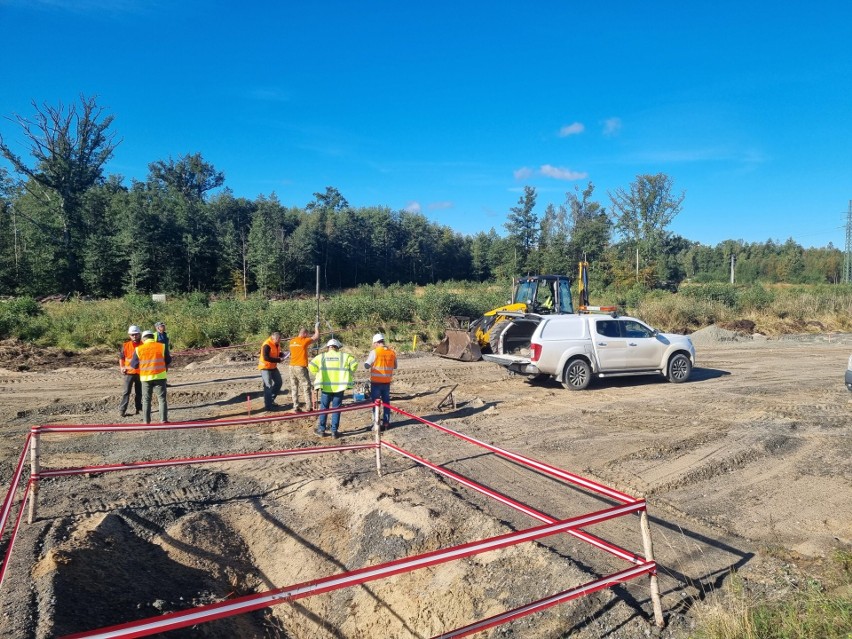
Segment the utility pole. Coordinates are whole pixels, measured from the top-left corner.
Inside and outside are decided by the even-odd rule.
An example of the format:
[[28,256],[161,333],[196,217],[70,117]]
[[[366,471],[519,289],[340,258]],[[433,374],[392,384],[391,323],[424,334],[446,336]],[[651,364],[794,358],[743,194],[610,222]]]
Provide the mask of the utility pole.
[[733,284],[735,283],[735,257],[734,253],[731,254],[730,269],[730,283]]
[[639,279],[639,248],[637,244],[636,250],[636,254],[635,261],[636,276],[637,282]]
[[852,283],[852,200],[850,200],[847,214],[845,254],[843,275],[842,279],[844,283],[848,284]]

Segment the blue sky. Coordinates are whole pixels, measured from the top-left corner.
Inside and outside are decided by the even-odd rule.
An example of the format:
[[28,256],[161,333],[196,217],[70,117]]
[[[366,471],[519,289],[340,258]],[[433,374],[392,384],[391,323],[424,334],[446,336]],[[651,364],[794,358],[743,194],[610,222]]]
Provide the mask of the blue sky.
[[[0,115],[33,115],[32,101],[54,105],[94,94],[112,116],[121,143],[106,172],[144,180],[151,162],[199,152],[222,173],[234,194],[252,199],[274,192],[285,206],[303,206],[332,185],[355,207],[378,205],[420,211],[431,220],[467,234],[494,229],[499,233],[526,185],[537,188],[539,216],[547,203],[562,204],[566,193],[594,182],[596,199],[609,208],[609,192],[628,187],[638,174],[667,173],[687,198],[671,230],[689,239],[712,245],[727,239],[796,241],[806,246],[845,245],[845,226],[852,187],[852,5],[845,1],[799,3],[687,2],[443,2],[247,2],[140,0],[0,0]],[[24,155],[27,151],[17,125],[3,117],[0,134]]]

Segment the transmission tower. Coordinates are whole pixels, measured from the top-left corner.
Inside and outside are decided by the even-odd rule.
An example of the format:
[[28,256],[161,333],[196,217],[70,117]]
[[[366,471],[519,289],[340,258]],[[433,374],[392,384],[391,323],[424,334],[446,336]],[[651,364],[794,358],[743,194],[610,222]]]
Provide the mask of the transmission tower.
[[846,240],[843,279],[844,283],[852,283],[852,200],[849,201],[849,209],[847,214],[846,231]]

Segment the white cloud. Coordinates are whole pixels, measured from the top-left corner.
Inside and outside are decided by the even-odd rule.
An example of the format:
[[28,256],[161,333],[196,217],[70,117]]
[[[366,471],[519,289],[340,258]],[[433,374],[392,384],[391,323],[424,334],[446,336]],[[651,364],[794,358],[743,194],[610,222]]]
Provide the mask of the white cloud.
[[513,172],[514,178],[517,180],[521,180],[529,178],[533,173],[533,169],[527,167],[523,167],[518,169]]
[[405,206],[403,210],[412,213],[421,213],[421,206],[419,202],[415,201],[411,201]]
[[546,164],[541,166],[540,170],[541,174],[555,179],[564,180],[579,180],[587,178],[589,173],[585,172],[573,171],[573,170]]
[[603,121],[603,134],[608,137],[610,137],[618,134],[622,127],[622,122],[620,118],[616,117],[612,117],[607,119]]
[[443,210],[450,209],[454,207],[453,201],[441,201],[437,202],[429,203],[428,208],[431,210]]
[[585,126],[579,122],[575,122],[571,124],[564,126],[560,129],[558,133],[559,137],[567,137],[572,135],[576,135],[584,132]]

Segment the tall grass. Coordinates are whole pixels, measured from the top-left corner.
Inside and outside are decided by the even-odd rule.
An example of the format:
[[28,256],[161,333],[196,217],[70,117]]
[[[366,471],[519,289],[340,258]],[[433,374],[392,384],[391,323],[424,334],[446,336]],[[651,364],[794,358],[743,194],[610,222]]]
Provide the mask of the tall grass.
[[[174,350],[254,343],[276,330],[287,336],[295,335],[302,328],[312,329],[317,313],[316,298],[304,297],[274,302],[255,295],[245,300],[228,297],[213,298],[205,294],[195,293],[158,303],[146,296],[129,295],[119,299],[96,301],[79,299],[41,304],[29,297],[0,302],[0,339],[13,337],[42,345],[74,350],[97,346],[117,347],[125,339],[129,325],[152,330],[156,321],[165,321]],[[368,346],[375,331],[387,333],[403,346],[417,336],[420,342],[434,340],[442,333],[446,317],[450,315],[477,317],[486,311],[504,303],[509,294],[508,287],[451,283],[417,288],[412,285],[368,286],[323,297],[320,303],[323,334],[332,333],[348,342]]]
[[756,331],[769,335],[805,332],[852,332],[852,286],[831,286],[765,287],[758,285],[746,287],[715,283],[715,284],[683,286],[677,294],[658,291],[647,293],[638,300],[633,308],[627,310],[657,327],[666,330],[688,332],[711,324],[745,320],[754,321]]
[[[42,345],[74,350],[97,346],[117,347],[126,337],[127,327],[132,324],[151,330],[156,320],[166,321],[174,350],[255,343],[276,329],[286,336],[295,335],[301,327],[312,328],[317,310],[316,299],[307,296],[274,302],[255,295],[246,300],[195,293],[158,303],[147,296],[129,295],[120,299],[93,301],[79,299],[41,304],[29,297],[0,301],[0,338],[13,337]],[[755,322],[758,331],[771,335],[788,332],[852,332],[852,286],[744,287],[717,283],[684,286],[677,294],[634,287],[624,292],[593,294],[592,304],[618,303],[622,312],[634,314],[664,331],[689,332],[711,324],[746,319]],[[322,297],[320,308],[323,334],[332,332],[346,343],[367,346],[374,331],[386,333],[401,346],[412,342],[415,335],[420,343],[436,341],[443,333],[447,316],[477,317],[488,310],[505,304],[510,295],[508,284],[449,282],[419,288],[412,285],[367,286]]]
[[837,550],[829,559],[829,571],[819,579],[800,573],[787,579],[783,586],[769,593],[752,591],[749,582],[736,574],[732,575],[723,589],[695,608],[697,625],[692,639],[849,639],[852,635],[852,598],[849,593],[852,586],[852,552]]

